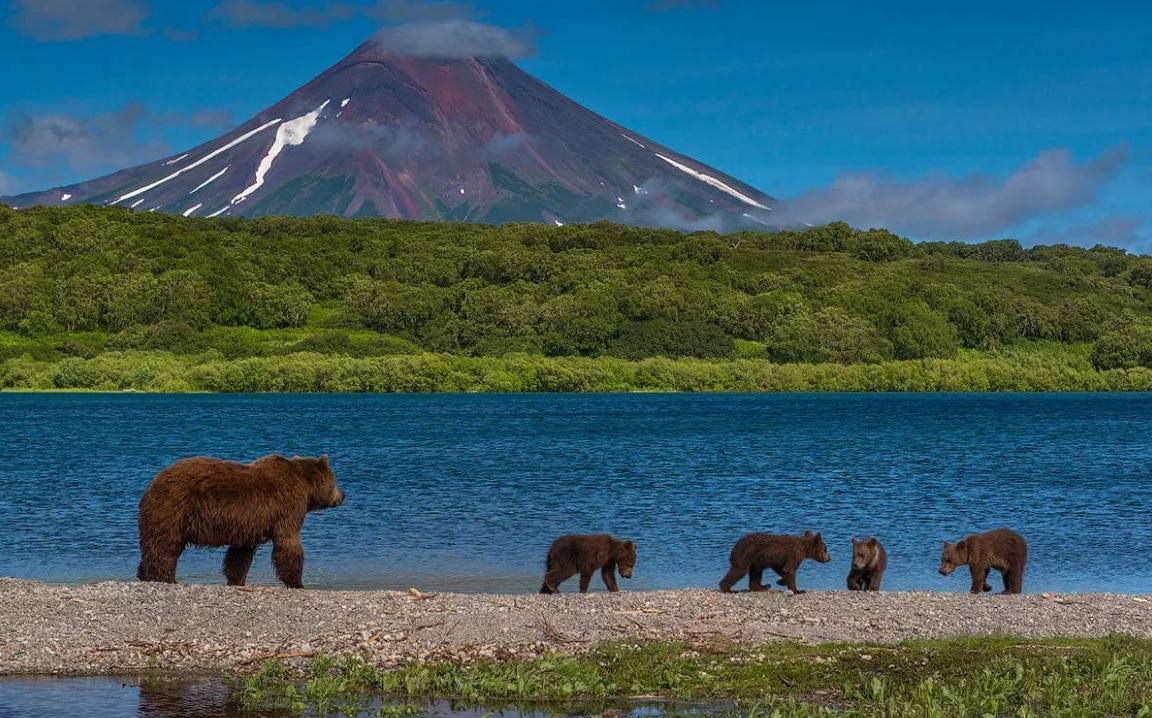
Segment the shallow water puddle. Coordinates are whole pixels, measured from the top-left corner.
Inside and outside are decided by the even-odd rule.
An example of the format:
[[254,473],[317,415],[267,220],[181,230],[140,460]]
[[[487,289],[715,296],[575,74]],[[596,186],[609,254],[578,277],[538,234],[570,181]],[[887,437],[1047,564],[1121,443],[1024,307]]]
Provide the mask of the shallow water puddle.
[[[178,679],[86,677],[68,678],[36,677],[0,678],[0,718],[51,716],[55,718],[108,718],[128,716],[155,718],[286,718],[297,714],[283,711],[250,711],[243,708],[229,687],[219,681],[207,679]],[[395,702],[380,700],[361,711],[358,715],[402,718],[429,716],[433,718],[549,718],[587,716],[611,716],[615,718],[662,718],[666,716],[702,716],[716,714],[717,706],[652,702],[638,703],[590,704],[548,707],[475,706],[446,701],[413,701]],[[357,715],[342,711],[323,715],[340,716]],[[322,715],[309,711],[308,716]]]

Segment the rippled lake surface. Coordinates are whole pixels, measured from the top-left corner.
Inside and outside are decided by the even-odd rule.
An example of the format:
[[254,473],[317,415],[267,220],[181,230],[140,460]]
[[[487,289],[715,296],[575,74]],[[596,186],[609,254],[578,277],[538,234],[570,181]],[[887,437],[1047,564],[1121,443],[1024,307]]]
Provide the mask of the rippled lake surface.
[[[877,535],[891,556],[886,588],[966,591],[966,571],[944,578],[936,573],[941,541],[1008,524],[1022,532],[1031,546],[1025,590],[1152,592],[1152,395],[804,395],[265,395],[243,396],[70,395],[0,395],[0,432],[6,452],[0,466],[0,575],[64,582],[135,578],[137,501],[154,474],[175,459],[201,453],[246,461],[271,452],[328,455],[349,500],[338,509],[310,516],[305,525],[305,584],[313,587],[522,592],[538,589],[547,544],[561,533],[609,531],[637,540],[640,559],[634,576],[622,589],[715,586],[725,571],[731,542],[747,531],[823,531],[834,561],[801,568],[801,587],[841,589],[849,565],[851,536]],[[180,564],[181,581],[219,582],[220,550],[188,551]],[[267,546],[258,554],[250,582],[273,583]]]

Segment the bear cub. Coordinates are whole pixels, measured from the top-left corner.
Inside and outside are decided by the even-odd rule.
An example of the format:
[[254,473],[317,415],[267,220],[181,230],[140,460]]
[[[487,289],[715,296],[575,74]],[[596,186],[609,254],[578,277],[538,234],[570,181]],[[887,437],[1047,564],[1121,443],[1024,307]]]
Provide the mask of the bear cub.
[[847,580],[847,588],[852,591],[879,591],[883,574],[887,566],[887,555],[884,546],[874,537],[870,537],[859,540],[852,538],[852,563]]
[[301,588],[304,554],[301,542],[301,529],[307,512],[339,506],[344,500],[344,492],[338,488],[327,455],[319,458],[284,457],[275,454],[247,464],[202,457],[180,460],[160,472],[146,489],[140,502],[138,522],[141,559],[137,574],[139,580],[175,583],[178,559],[188,545],[204,547],[228,546],[222,569],[229,585],[244,586],[257,547],[269,541],[273,543],[272,561],[277,577],[288,588]]
[[587,593],[593,575],[598,569],[609,592],[617,592],[616,571],[624,578],[631,578],[637,558],[636,544],[632,541],[618,539],[608,533],[587,535],[568,535],[557,538],[550,546],[546,560],[546,572],[539,592],[543,594],[560,593],[560,584],[575,575],[580,574],[580,593]]
[[1027,558],[1027,543],[1021,535],[1011,529],[1001,528],[983,533],[970,535],[955,544],[944,541],[939,572],[945,576],[951,574],[957,566],[968,565],[971,573],[971,593],[976,594],[993,590],[987,579],[993,568],[1002,574],[1005,594],[1018,594],[1022,592],[1024,571]]
[[807,532],[803,536],[775,535],[764,533],[751,533],[738,540],[730,553],[730,569],[720,583],[720,591],[731,592],[732,586],[747,574],[749,578],[749,591],[766,591],[762,581],[764,569],[771,569],[780,576],[777,584],[786,587],[795,594],[805,593],[796,586],[796,572],[805,558],[827,563],[831,559],[820,533]]

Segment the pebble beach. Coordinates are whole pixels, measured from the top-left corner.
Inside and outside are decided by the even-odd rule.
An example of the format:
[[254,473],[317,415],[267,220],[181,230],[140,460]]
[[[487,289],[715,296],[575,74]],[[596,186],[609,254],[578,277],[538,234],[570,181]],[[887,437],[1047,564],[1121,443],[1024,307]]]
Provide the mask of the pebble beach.
[[128,674],[157,670],[180,672],[244,672],[269,659],[304,662],[316,656],[357,655],[382,668],[426,661],[504,660],[583,651],[603,641],[673,641],[702,646],[761,645],[776,641],[892,643],[907,640],[993,635],[1039,638],[1088,638],[1121,634],[1152,639],[1152,597],[1114,594],[1027,594],[1014,596],[916,592],[812,592],[795,596],[778,592],[725,594],[704,590],[569,594],[550,596],[371,591],[289,590],[276,587],[242,587],[105,582],[81,585],[64,585],[0,578],[0,675],[73,675]]

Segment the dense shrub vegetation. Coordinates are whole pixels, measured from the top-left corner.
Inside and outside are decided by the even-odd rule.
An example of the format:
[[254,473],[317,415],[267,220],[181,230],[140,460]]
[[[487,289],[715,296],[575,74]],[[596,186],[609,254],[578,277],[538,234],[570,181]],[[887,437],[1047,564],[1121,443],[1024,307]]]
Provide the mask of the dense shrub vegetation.
[[[9,387],[261,389],[294,388],[551,388],[540,372],[582,376],[574,388],[704,388],[764,390],[782,387],[902,389],[911,386],[1097,388],[1142,386],[1152,361],[1152,260],[1105,247],[1038,246],[1027,250],[1014,241],[914,244],[883,230],[858,231],[840,223],[798,231],[728,235],[694,234],[603,224],[576,226],[506,225],[501,227],[330,218],[192,219],[95,207],[0,209],[0,383]],[[665,372],[706,376],[698,380],[650,378]]]

